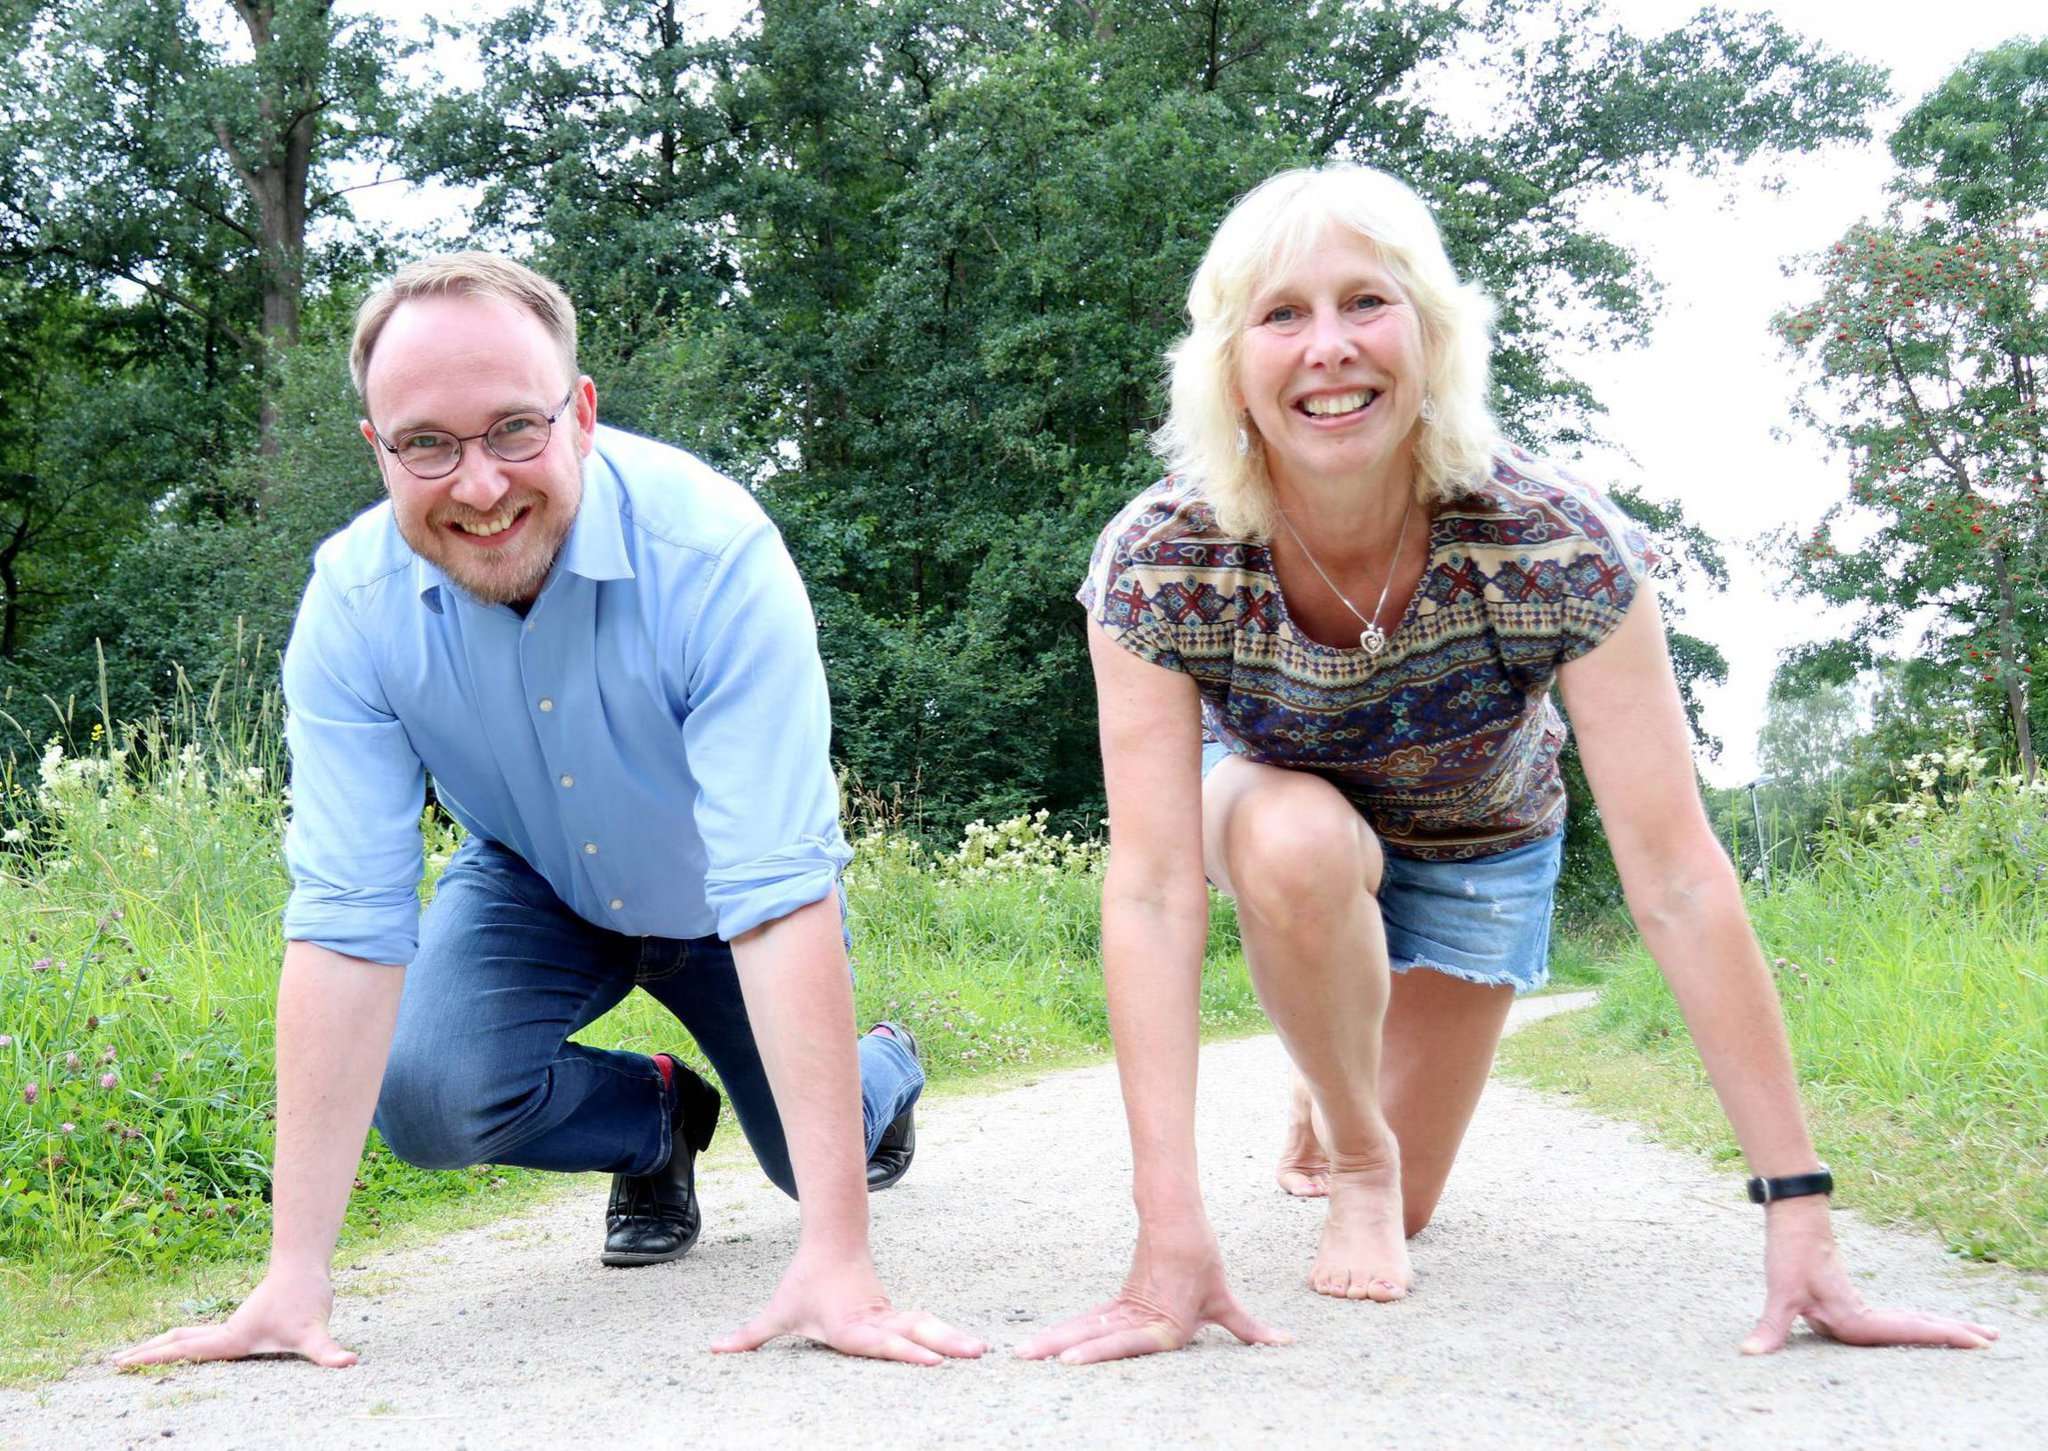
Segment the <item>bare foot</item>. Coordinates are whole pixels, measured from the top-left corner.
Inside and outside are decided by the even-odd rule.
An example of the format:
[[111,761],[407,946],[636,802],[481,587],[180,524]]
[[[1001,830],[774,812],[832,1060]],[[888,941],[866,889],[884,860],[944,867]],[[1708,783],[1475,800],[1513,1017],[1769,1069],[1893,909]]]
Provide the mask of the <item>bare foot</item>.
[[1413,1280],[1404,1230],[1398,1157],[1391,1157],[1385,1164],[1368,1169],[1327,1172],[1329,1206],[1318,1255],[1310,1274],[1310,1285],[1319,1293],[1339,1298],[1388,1302],[1406,1297]]
[[1294,1080],[1286,1134],[1276,1172],[1277,1183],[1286,1193],[1298,1197],[1324,1197],[1328,1194],[1327,1179],[1329,1167],[1314,1120],[1313,1103],[1305,1082],[1297,1075]]

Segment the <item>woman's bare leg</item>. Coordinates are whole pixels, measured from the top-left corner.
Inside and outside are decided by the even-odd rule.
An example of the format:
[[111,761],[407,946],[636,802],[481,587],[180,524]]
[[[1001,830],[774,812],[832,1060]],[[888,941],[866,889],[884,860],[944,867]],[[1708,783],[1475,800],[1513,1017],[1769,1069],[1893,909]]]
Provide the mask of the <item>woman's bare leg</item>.
[[[1514,995],[1511,988],[1479,986],[1426,969],[1393,974],[1389,1004],[1382,1031],[1381,1102],[1399,1145],[1402,1170],[1404,1229],[1411,1237],[1430,1221],[1486,1082]],[[1292,1193],[1316,1192],[1290,1188],[1286,1175],[1291,1166],[1324,1163],[1306,1085],[1297,1073],[1281,1162],[1281,1185]]]
[[1328,1160],[1326,1222],[1310,1281],[1318,1292],[1342,1298],[1392,1300],[1406,1296],[1411,1280],[1403,1223],[1400,1151],[1380,1101],[1381,1028],[1389,993],[1384,935],[1374,894],[1383,868],[1379,844],[1351,806],[1327,781],[1231,758],[1213,769],[1204,786],[1204,855],[1210,879],[1236,898],[1244,949],[1262,1005],[1280,1033],[1314,1100]]
[[1328,1163],[1315,1122],[1313,1100],[1305,1080],[1297,1073],[1293,1074],[1287,1128],[1276,1170],[1276,1180],[1284,1192],[1297,1197],[1326,1197],[1328,1190],[1327,1181]]

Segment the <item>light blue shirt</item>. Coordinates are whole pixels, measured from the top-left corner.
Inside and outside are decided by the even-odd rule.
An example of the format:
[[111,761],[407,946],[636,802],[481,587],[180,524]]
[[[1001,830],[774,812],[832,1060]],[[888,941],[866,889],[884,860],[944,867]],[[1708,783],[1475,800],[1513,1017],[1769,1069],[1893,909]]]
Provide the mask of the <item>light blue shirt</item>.
[[777,531],[748,492],[683,451],[603,427],[584,466],[582,504],[549,578],[528,614],[475,601],[402,541],[388,500],[321,545],[283,665],[293,790],[285,854],[294,885],[284,916],[284,935],[372,961],[407,964],[416,952],[424,783],[431,774],[439,801],[469,832],[500,843],[529,863],[582,919],[630,935],[732,937],[830,895],[848,859],[828,755],[829,705],[808,597]]

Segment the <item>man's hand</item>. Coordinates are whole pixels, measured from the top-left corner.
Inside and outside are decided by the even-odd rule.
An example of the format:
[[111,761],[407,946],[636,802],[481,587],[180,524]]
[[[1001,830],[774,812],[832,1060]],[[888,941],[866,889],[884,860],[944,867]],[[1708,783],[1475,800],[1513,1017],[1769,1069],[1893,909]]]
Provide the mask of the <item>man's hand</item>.
[[1181,1349],[1208,1323],[1218,1324],[1247,1345],[1282,1345],[1292,1343],[1292,1336],[1255,1318],[1241,1306],[1229,1287],[1213,1234],[1158,1239],[1141,1229],[1131,1271],[1116,1298],[1040,1333],[1017,1350],[1019,1355],[1032,1360],[1056,1356],[1065,1364],[1084,1364]]
[[1864,1346],[1911,1345],[1974,1349],[1987,1348],[1999,1333],[1987,1326],[1909,1310],[1874,1310],[1867,1307],[1840,1263],[1830,1225],[1826,1197],[1814,1196],[1775,1204],[1768,1207],[1766,1259],[1767,1300],[1763,1315],[1740,1347],[1744,1354],[1767,1354],[1783,1348],[1795,1319],[1803,1317],[1816,1332],[1845,1344]]
[[334,1341],[328,1329],[333,1297],[331,1286],[324,1277],[293,1279],[272,1271],[223,1324],[178,1327],[116,1354],[114,1362],[121,1369],[180,1361],[229,1360],[264,1354],[294,1354],[328,1368],[343,1368],[356,1365],[358,1357]]
[[812,1265],[801,1251],[790,1265],[767,1308],[750,1322],[713,1342],[714,1352],[748,1352],[785,1334],[800,1335],[850,1355],[928,1365],[941,1364],[944,1358],[979,1358],[987,1346],[928,1313],[894,1310],[870,1263]]

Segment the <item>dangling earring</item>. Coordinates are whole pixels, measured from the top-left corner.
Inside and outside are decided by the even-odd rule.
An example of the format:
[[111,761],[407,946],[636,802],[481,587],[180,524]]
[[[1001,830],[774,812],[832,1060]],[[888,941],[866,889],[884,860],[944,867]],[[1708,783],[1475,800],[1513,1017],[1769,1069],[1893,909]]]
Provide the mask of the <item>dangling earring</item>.
[[1420,407],[1419,414],[1421,421],[1427,425],[1433,425],[1438,421],[1439,412],[1432,398],[1426,395]]
[[1236,452],[1240,458],[1248,455],[1250,448],[1250,439],[1246,429],[1241,424],[1236,431]]

